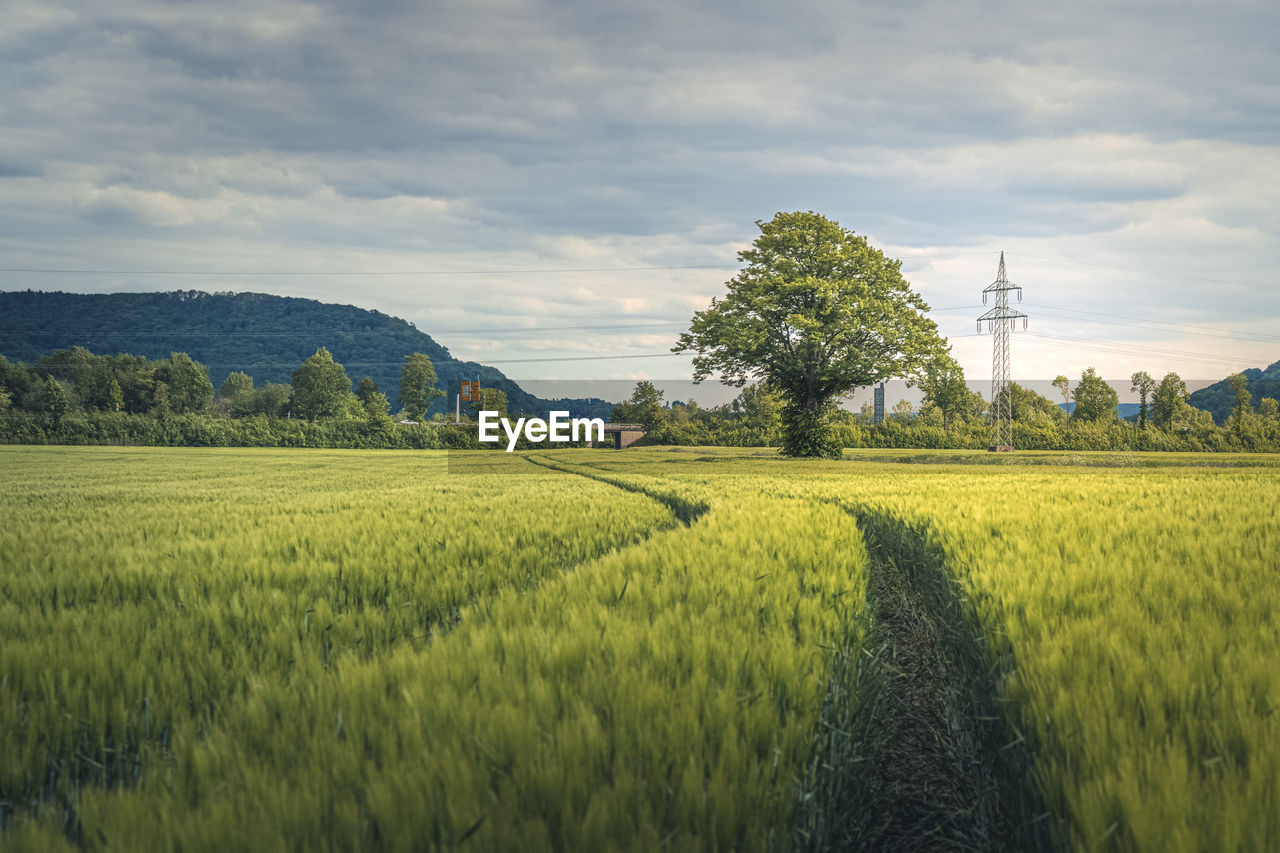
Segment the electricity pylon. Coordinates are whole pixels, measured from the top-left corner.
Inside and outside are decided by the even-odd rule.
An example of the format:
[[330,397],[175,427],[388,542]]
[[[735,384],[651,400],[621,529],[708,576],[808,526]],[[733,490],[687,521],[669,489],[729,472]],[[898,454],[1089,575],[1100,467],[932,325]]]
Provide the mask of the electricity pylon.
[[995,294],[995,306],[979,317],[977,321],[977,330],[981,333],[983,321],[987,322],[989,331],[993,332],[993,357],[991,399],[992,441],[989,449],[993,451],[1012,450],[1011,401],[1009,391],[1011,364],[1010,333],[1014,328],[1018,319],[1022,320],[1023,328],[1027,328],[1027,315],[1009,308],[1009,292],[1016,290],[1018,301],[1022,300],[1022,287],[1008,282],[1003,252],[1001,252],[997,280],[983,290],[983,303],[987,303],[988,294]]

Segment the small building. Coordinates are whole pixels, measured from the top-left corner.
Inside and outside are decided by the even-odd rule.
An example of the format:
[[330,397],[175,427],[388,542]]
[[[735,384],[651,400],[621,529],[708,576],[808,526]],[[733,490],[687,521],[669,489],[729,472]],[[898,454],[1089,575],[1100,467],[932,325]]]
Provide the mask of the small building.
[[604,427],[605,436],[613,436],[613,446],[616,450],[628,447],[635,443],[647,433],[644,425],[634,424],[606,423]]

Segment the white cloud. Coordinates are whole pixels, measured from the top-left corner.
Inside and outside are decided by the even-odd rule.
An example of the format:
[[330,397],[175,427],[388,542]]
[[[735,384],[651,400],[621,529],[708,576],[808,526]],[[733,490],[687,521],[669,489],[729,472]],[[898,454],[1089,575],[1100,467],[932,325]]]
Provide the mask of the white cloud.
[[[424,329],[683,320],[723,289],[725,269],[639,270],[635,267],[730,265],[754,235],[753,221],[790,209],[819,209],[905,259],[912,281],[939,307],[970,304],[994,271],[994,256],[962,253],[1009,251],[1013,277],[1025,276],[1029,302],[1252,330],[1276,326],[1280,305],[1270,274],[1280,261],[1280,64],[1271,41],[1279,13],[1267,3],[1174,8],[1158,3],[1011,4],[665,3],[523,2],[333,5],[286,2],[174,4],[135,0],[78,5],[17,4],[0,35],[0,193],[0,245],[15,266],[96,269],[220,269],[228,276],[174,280],[158,277],[9,275],[6,287],[256,289],[356,303],[404,316]],[[1152,362],[1188,368],[1161,348],[1270,361],[1268,345],[1066,321],[1045,311],[1034,328],[1146,348]],[[574,334],[444,342],[511,358],[596,347],[645,353],[659,335]],[[1029,339],[1016,350],[1019,366],[1056,373],[1088,357],[1105,373],[1126,370],[1144,356]],[[956,338],[956,351],[973,376],[989,371],[986,338]],[[621,362],[528,369],[575,375],[629,376],[637,366]],[[452,276],[323,276],[335,270],[457,272]],[[963,311],[941,319],[948,334],[972,327]],[[612,270],[538,275],[519,271],[539,268]],[[251,270],[300,274],[255,278]]]

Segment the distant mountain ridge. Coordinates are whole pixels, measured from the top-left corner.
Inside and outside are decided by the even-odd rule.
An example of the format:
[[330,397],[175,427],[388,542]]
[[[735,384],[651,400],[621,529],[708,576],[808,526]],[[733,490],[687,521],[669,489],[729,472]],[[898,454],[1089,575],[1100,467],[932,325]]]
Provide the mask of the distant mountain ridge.
[[[506,392],[511,412],[546,412],[552,402],[527,393],[498,369],[475,362],[455,360],[444,346],[405,320],[372,310],[302,298],[256,293],[213,293],[190,291],[89,294],[31,291],[0,291],[0,353],[11,360],[30,363],[57,350],[81,345],[97,354],[131,353],[153,359],[166,358],[174,351],[184,352],[207,367],[216,389],[232,371],[245,371],[259,384],[267,381],[287,383],[300,363],[323,345],[345,368],[353,383],[368,375],[396,406],[401,368],[406,354],[420,352],[430,356],[439,379],[438,386],[450,395],[436,403],[433,412],[450,408],[461,379],[478,379],[484,387],[497,387]],[[569,409],[574,415],[608,417],[612,404],[593,398],[559,401],[555,407]]]
[[[1225,379],[1192,393],[1189,398],[1190,405],[1211,412],[1215,422],[1222,425],[1235,407],[1235,399]],[[1243,371],[1251,397],[1251,404],[1255,410],[1259,407],[1261,399],[1267,397],[1280,399],[1280,360],[1263,369],[1250,368]]]

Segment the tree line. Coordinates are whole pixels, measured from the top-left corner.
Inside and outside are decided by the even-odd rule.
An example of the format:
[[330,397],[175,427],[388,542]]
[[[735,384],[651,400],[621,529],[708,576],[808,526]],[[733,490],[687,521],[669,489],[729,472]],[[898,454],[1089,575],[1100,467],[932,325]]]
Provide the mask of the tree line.
[[[692,353],[696,382],[713,376],[727,384],[764,383],[779,400],[778,444],[787,456],[838,456],[845,446],[974,447],[987,444],[987,402],[969,390],[944,338],[926,314],[929,308],[901,274],[901,262],[887,257],[864,238],[817,213],[796,211],[755,223],[760,232],[750,248],[738,253],[743,268],[726,283],[727,292],[694,316],[673,351]],[[1248,376],[1237,374],[1228,382],[1237,402],[1223,429],[1214,429],[1212,417],[1189,406],[1182,379],[1171,373],[1158,382],[1144,372],[1133,375],[1133,386],[1142,400],[1139,422],[1133,426],[1116,418],[1117,393],[1090,368],[1072,389],[1065,375],[1054,382],[1072,408],[1069,415],[1046,398],[1013,384],[1005,391],[1014,407],[1015,446],[1040,448],[1223,449],[1276,449],[1279,445],[1274,397],[1254,411],[1248,400]],[[857,388],[867,388],[887,379],[902,379],[924,390],[926,403],[917,416],[906,403],[882,429],[868,430],[867,418],[841,411],[836,402]],[[688,422],[654,422],[654,436],[691,435],[715,444],[717,432],[735,433],[734,420],[710,411]],[[989,318],[991,329],[1016,322],[1013,316]]]
[[[392,403],[370,376],[353,385],[345,369],[323,346],[293,370],[290,383],[260,383],[244,372],[232,372],[216,391],[205,366],[180,351],[158,361],[132,355],[97,355],[82,346],[45,355],[30,366],[0,357],[0,441],[28,443],[102,443],[186,445],[354,447],[480,447],[473,429],[417,429],[434,402],[443,395],[430,357],[416,352],[403,357],[396,417],[391,416]],[[1280,450],[1280,412],[1275,398],[1264,398],[1255,409],[1244,374],[1227,377],[1235,408],[1220,427],[1208,413],[1189,405],[1186,384],[1173,372],[1157,381],[1144,371],[1130,377],[1141,404],[1136,423],[1117,418],[1118,393],[1090,367],[1074,385],[1065,375],[1053,380],[1064,406],[1013,382],[1007,389],[1016,446],[1023,449],[1124,450]],[[989,439],[989,402],[968,388],[960,366],[947,356],[933,359],[919,373],[925,402],[918,412],[902,400],[880,425],[873,424],[869,404],[856,414],[828,402],[816,411],[828,442],[837,447],[983,448]],[[692,401],[667,403],[652,382],[640,381],[629,399],[614,407],[612,421],[643,424],[649,442],[663,444],[786,447],[787,395],[769,382],[748,383],[731,403],[705,408]],[[505,392],[486,386],[474,408],[509,413]]]
[[[12,362],[0,355],[0,440],[25,443],[91,443],[371,447],[416,447],[479,446],[473,434],[464,430],[414,430],[435,400],[442,396],[431,359],[423,353],[407,354],[401,368],[398,415],[393,420],[391,402],[370,377],[363,377],[354,387],[344,367],[323,346],[294,369],[289,383],[266,382],[259,385],[245,372],[232,372],[216,391],[205,366],[180,351],[158,361],[128,354],[97,355],[79,346],[46,355],[30,365]],[[505,403],[505,396],[498,389],[486,389],[489,401]]]
[[[395,419],[388,398],[370,377],[362,377],[353,387],[345,368],[323,347],[293,370],[290,383],[256,383],[246,372],[233,372],[215,391],[205,367],[182,352],[158,361],[131,355],[96,355],[81,346],[44,356],[30,366],[0,358],[0,442],[118,444],[408,448],[479,447],[473,429],[419,429],[415,424],[445,392],[439,389],[431,358],[418,352],[405,356]],[[1145,372],[1134,373],[1131,387],[1141,401],[1136,422],[1121,420],[1117,414],[1118,393],[1090,367],[1074,384],[1064,375],[1053,380],[1064,406],[1014,382],[1007,389],[1016,447],[1024,449],[1214,451],[1280,450],[1280,413],[1275,398],[1264,398],[1255,410],[1244,375],[1227,377],[1236,404],[1222,427],[1206,412],[1189,405],[1186,384],[1173,372],[1157,381]],[[990,439],[989,402],[968,388],[958,364],[942,360],[923,371],[924,403],[917,412],[905,399],[892,408],[883,424],[874,424],[869,403],[856,413],[831,405],[821,411],[825,427],[838,447],[984,448]],[[611,420],[644,425],[649,443],[678,445],[783,446],[786,396],[766,382],[745,385],[733,402],[706,408],[693,401],[668,403],[652,382],[640,381],[629,399],[614,407]],[[474,407],[509,413],[504,391],[485,387]]]
[[[1189,405],[1185,382],[1174,372],[1157,381],[1144,371],[1131,376],[1131,389],[1139,395],[1140,405],[1136,420],[1121,419],[1117,412],[1118,392],[1089,367],[1075,384],[1063,374],[1052,382],[1064,405],[1013,382],[1004,392],[1009,398],[1015,448],[1035,450],[1262,451],[1280,451],[1280,407],[1274,398],[1264,398],[1255,410],[1244,376],[1238,373],[1225,380],[1235,395],[1235,406],[1223,425],[1217,425],[1209,413]],[[824,426],[839,447],[981,449],[988,446],[991,432],[990,403],[980,394],[969,389],[958,365],[925,372],[923,405],[917,410],[904,399],[887,412],[883,423],[875,425],[870,402],[856,413],[833,405],[823,412]],[[614,409],[613,421],[641,423],[647,430],[646,443],[741,446],[782,446],[785,396],[765,383],[747,385],[732,403],[703,408],[694,401],[666,403],[663,393],[649,381],[639,381],[630,398]]]

